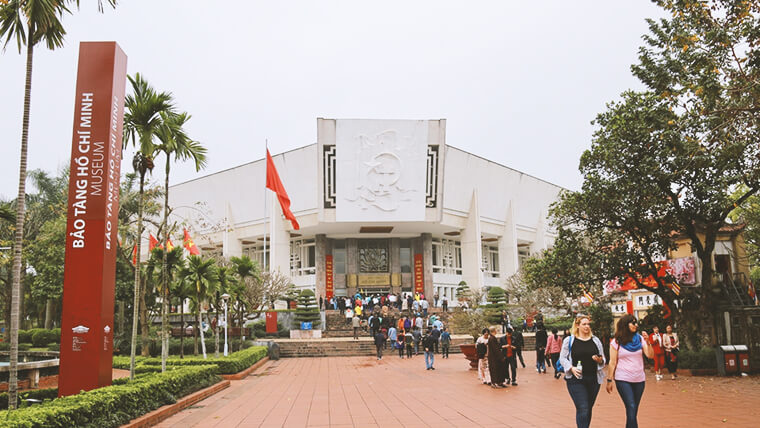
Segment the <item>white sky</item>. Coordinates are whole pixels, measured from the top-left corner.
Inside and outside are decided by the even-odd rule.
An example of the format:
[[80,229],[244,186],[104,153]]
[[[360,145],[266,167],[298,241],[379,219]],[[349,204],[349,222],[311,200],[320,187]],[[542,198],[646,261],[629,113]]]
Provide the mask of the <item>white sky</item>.
[[[82,1],[82,10],[64,18],[66,47],[52,52],[38,45],[34,61],[28,168],[55,171],[68,163],[71,143],[77,54],[79,41],[116,40],[128,56],[128,73],[141,72],[156,89],[173,92],[178,107],[194,116],[187,127],[190,135],[209,149],[209,164],[203,175],[264,157],[265,138],[273,154],[316,142],[316,118],[447,119],[447,144],[568,188],[578,189],[582,181],[577,169],[580,154],[589,147],[593,128],[589,122],[625,89],[642,87],[629,71],[647,27],[644,19],[662,15],[649,1],[426,1],[258,1],[218,2],[187,0],[123,0],[117,8],[98,15],[93,1]],[[18,176],[25,60],[11,43],[0,56],[0,199],[15,199]],[[199,176],[190,165],[173,167],[172,184]],[[125,153],[122,171],[131,170],[131,153]]]

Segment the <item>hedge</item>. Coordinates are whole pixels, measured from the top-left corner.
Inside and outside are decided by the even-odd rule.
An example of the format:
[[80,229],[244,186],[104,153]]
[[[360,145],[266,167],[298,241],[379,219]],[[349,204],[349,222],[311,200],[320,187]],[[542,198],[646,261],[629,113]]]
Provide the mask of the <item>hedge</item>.
[[[215,358],[211,357],[204,359],[200,356],[187,356],[182,359],[173,355],[167,359],[167,366],[176,366],[215,365],[218,369],[217,374],[234,374],[242,371],[248,368],[258,361],[267,356],[268,348],[264,346],[254,346],[243,350],[233,353],[225,357]],[[161,362],[161,358],[146,358],[141,361],[142,367],[157,367],[160,371]],[[128,358],[127,360],[127,369],[128,367]]]
[[220,379],[215,373],[217,367],[207,365],[192,367],[178,367],[166,372],[141,377],[122,385],[113,385],[54,400],[43,404],[12,411],[0,411],[0,427],[24,428],[43,427],[59,428],[78,427],[117,427],[129,421],[164,405],[176,402],[176,399],[218,382]]
[[714,348],[706,348],[708,347],[697,350],[681,349],[678,355],[679,365],[678,363],[679,368],[688,369],[716,369],[717,365],[716,352]]
[[[17,399],[18,406],[24,406],[27,404],[24,400],[28,399],[41,400],[51,400],[57,397],[58,392],[57,388],[48,388],[46,389],[35,389],[18,392],[18,401]],[[8,408],[8,399],[9,397],[7,392],[0,393],[0,410],[4,410]]]

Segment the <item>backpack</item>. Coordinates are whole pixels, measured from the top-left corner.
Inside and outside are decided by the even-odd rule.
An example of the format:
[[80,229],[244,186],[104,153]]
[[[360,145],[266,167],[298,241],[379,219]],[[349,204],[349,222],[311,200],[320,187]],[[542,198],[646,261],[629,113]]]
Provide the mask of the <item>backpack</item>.
[[[556,365],[556,370],[559,372],[565,372],[565,370],[561,364],[559,360],[557,360]],[[570,341],[569,344],[569,351],[571,355],[573,342],[574,337],[572,335],[568,337]]]
[[487,347],[485,343],[479,342],[476,346],[476,354],[477,352],[478,359],[483,359],[485,356],[487,352]]

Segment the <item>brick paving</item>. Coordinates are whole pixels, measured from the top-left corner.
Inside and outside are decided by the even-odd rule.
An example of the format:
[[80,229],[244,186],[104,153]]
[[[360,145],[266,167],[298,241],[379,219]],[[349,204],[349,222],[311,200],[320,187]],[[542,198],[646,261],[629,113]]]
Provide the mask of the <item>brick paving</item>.
[[[525,353],[527,368],[518,368],[518,386],[505,389],[493,389],[479,383],[461,354],[453,355],[448,361],[436,356],[435,371],[425,371],[423,355],[403,360],[389,352],[381,361],[368,357],[297,358],[269,362],[246,379],[232,382],[231,387],[162,422],[159,427],[447,427],[574,427],[574,408],[562,380],[553,379],[551,368],[546,375],[539,375],[530,365],[534,360],[534,352]],[[649,373],[639,415],[640,427],[758,427],[760,422],[760,377],[681,377],[674,381],[668,379],[658,382]],[[616,391],[609,395],[602,389],[593,411],[592,427],[617,427],[625,425],[623,405]]]

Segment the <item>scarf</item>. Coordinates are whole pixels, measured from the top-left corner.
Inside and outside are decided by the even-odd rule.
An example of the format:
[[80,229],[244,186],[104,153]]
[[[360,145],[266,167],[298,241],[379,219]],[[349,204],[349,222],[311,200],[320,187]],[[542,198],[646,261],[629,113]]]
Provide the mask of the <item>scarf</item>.
[[630,352],[634,352],[638,351],[642,349],[641,336],[637,333],[633,335],[632,341],[622,346],[626,349],[626,350]]

